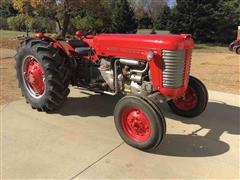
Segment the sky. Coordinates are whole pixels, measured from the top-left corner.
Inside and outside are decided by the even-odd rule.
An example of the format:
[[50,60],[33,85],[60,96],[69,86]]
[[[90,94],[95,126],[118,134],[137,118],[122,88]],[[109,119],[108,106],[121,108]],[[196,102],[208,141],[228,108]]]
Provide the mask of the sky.
[[177,0],[168,0],[168,5],[171,7],[175,5],[176,1]]

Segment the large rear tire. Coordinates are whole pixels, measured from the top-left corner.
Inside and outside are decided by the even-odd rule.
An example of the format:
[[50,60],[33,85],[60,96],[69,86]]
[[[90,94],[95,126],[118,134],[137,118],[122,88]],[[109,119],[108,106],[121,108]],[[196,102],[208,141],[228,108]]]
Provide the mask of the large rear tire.
[[17,50],[16,61],[16,66],[17,78],[23,95],[26,99],[27,102],[31,104],[32,108],[40,111],[44,111],[49,112],[60,108],[66,99],[69,92],[68,86],[70,82],[70,63],[68,59],[64,55],[61,49],[56,48],[52,47],[50,43],[43,41],[35,39],[31,39],[23,42]]
[[168,101],[168,104],[172,111],[177,114],[184,117],[194,117],[200,115],[205,109],[207,105],[208,101],[208,92],[205,86],[201,81],[196,78],[192,76],[190,76],[189,83],[188,87],[184,95],[184,96]]
[[115,125],[122,139],[129,145],[142,150],[148,150],[157,147],[161,142],[166,132],[166,128],[165,119],[160,109],[152,102],[150,100],[140,96],[130,95],[131,96],[126,96],[119,100],[119,101],[115,107],[114,113],[114,117]]
[[228,47],[229,49],[229,51],[233,51],[233,48],[236,44],[235,40],[234,42],[230,43]]

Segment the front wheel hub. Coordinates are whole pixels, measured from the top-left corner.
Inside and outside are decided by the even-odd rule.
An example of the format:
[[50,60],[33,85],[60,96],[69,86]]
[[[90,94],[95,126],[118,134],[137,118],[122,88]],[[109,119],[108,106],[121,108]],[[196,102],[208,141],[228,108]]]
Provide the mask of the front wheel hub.
[[184,111],[188,111],[195,108],[197,104],[198,100],[197,94],[195,89],[190,86],[187,89],[185,95],[181,97],[173,100],[174,103],[177,108]]
[[23,77],[25,85],[29,93],[34,97],[38,97],[44,94],[45,88],[46,87],[44,79],[44,74],[42,68],[40,64],[35,58],[31,57],[27,57],[24,62],[23,65]]
[[145,113],[140,110],[136,108],[135,108],[127,107],[129,108],[125,108],[122,113],[122,126],[125,133],[128,137],[134,140],[139,142],[143,142],[147,141],[151,134],[151,129],[149,120],[145,114]]

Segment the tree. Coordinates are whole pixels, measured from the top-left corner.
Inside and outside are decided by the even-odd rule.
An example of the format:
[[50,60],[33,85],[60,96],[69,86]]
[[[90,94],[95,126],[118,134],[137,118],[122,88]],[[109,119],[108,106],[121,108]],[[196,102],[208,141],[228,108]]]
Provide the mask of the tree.
[[127,0],[117,0],[113,2],[113,8],[112,13],[113,11],[112,18],[112,27],[111,31],[114,33],[136,33],[138,25],[136,20],[134,17],[134,13],[133,9],[129,6],[129,4]]
[[0,0],[0,26],[1,29],[6,29],[10,28],[8,26],[7,18],[12,16],[16,16],[17,12],[13,7],[11,1],[9,0]]
[[47,7],[52,13],[47,15],[49,16],[56,21],[60,30],[59,34],[58,35],[64,38],[68,30],[70,19],[75,16],[78,12],[79,11],[83,8],[83,4],[87,2],[84,0],[57,0],[59,1],[53,0],[46,1],[44,0],[31,0],[31,3],[34,8],[38,11],[42,11]]
[[147,13],[144,13],[142,18],[140,18],[138,24],[139,22],[139,28],[142,29],[149,29],[153,27],[153,20],[149,17]]
[[239,26],[240,24],[240,5],[239,0],[220,0],[218,10],[216,14],[217,14],[217,18],[216,20],[219,28],[217,28],[215,40],[217,42],[229,43],[234,39],[236,38],[237,32],[237,26]]
[[162,6],[160,10],[159,11],[159,12],[156,23],[156,29],[161,30],[167,30],[168,27],[167,27],[169,20],[171,11],[168,5],[166,4],[163,6]]
[[108,1],[104,0],[91,0],[93,1],[88,1],[86,2],[84,10],[80,11],[79,15],[75,17],[74,17],[72,22],[75,27],[75,29],[79,29],[83,31],[87,31],[90,29],[91,29],[93,33],[99,33],[106,32],[110,32],[111,30],[112,5],[113,4]]
[[145,9],[149,16],[152,20],[153,26],[152,30],[152,34],[153,34],[157,33],[155,32],[156,28],[156,24],[158,16],[159,9],[166,4],[166,0],[157,0],[159,1],[151,0],[146,0],[148,1],[144,1],[144,5]]
[[[109,7],[107,1],[101,0],[93,0],[89,1],[85,0],[47,0],[49,1],[41,0],[31,0],[33,5],[38,12],[39,13],[43,13],[49,17],[49,18],[53,19],[57,22],[58,26],[58,29],[60,29],[59,36],[64,37],[65,37],[66,33],[69,32],[74,32],[73,28],[79,28],[73,26],[77,26],[81,24],[81,28],[83,24],[87,25],[86,24],[87,21],[91,23],[91,25],[94,25],[93,20],[95,17],[97,28],[93,27],[94,30],[99,29],[102,21],[106,19],[111,16],[105,16],[109,11],[108,7]],[[48,9],[46,13],[46,8],[48,8]],[[83,18],[86,16],[89,18]],[[77,24],[77,22],[81,21],[82,22],[78,23]],[[85,19],[81,20],[80,20],[81,18]]]
[[31,2],[30,0],[12,0],[12,3],[15,10],[16,10],[21,14],[31,15],[32,13],[33,7],[32,9]]
[[0,9],[0,17],[7,17],[16,16],[17,12],[13,7],[13,6],[10,0],[0,0],[1,4]]
[[240,4],[237,2],[240,0],[212,0],[210,1],[204,0],[196,2],[195,0],[190,0],[186,1],[182,0],[177,0],[177,4],[172,10],[170,18],[169,29],[172,33],[188,33],[192,34],[195,39],[200,42],[221,42],[225,43],[231,41],[236,31],[235,30],[240,22],[239,18],[240,16],[239,8]]

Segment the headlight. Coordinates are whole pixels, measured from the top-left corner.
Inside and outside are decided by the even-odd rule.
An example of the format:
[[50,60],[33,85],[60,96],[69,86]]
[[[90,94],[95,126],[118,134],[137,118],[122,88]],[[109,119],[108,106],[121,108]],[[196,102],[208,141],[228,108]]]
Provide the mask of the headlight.
[[154,57],[154,52],[151,50],[150,50],[147,55],[147,61],[151,61]]

